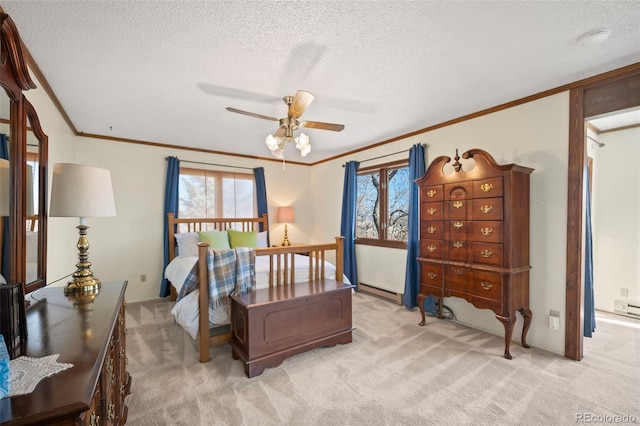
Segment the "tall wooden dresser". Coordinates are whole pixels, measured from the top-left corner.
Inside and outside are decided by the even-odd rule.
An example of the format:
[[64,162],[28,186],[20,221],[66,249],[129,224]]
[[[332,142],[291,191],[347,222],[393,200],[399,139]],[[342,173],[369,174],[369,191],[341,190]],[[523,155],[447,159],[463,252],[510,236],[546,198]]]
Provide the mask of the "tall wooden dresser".
[[126,350],[125,305],[124,297],[127,281],[102,283],[99,294],[92,301],[70,300],[65,296],[62,287],[47,287],[32,293],[31,305],[27,313],[28,337],[26,355],[32,357],[39,357],[59,353],[58,362],[71,363],[73,367],[46,378],[39,382],[32,393],[0,399],[0,425],[78,425],[89,426],[122,425],[126,423],[128,411],[124,399],[130,393],[131,377],[127,371]]
[[460,297],[478,308],[492,310],[505,329],[505,358],[511,359],[510,342],[518,310],[524,319],[521,345],[527,349],[526,336],[532,316],[529,306],[529,214],[530,187],[529,179],[533,169],[513,164],[499,165],[490,154],[480,149],[472,149],[462,154],[462,159],[472,159],[462,166],[457,149],[452,173],[445,174],[443,167],[452,160],[448,156],[440,156],[431,163],[424,176],[416,181],[420,189],[420,244],[418,260],[420,264],[420,287],[418,302],[422,318],[421,326],[425,324],[424,298],[433,294],[439,301],[439,315],[442,319],[442,298],[447,297]]

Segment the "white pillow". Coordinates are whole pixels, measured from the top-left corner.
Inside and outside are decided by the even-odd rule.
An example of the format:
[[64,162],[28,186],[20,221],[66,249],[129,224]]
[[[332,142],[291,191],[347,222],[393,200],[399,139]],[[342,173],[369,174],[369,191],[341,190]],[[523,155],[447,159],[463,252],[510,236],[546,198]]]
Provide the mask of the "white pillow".
[[178,247],[178,256],[183,257],[194,256],[198,256],[198,248],[199,238],[198,233],[194,232],[190,232],[188,233],[178,233],[174,235],[176,239]]
[[257,235],[257,248],[267,248],[268,246],[267,235],[268,237],[268,231],[262,231],[264,232],[259,232]]

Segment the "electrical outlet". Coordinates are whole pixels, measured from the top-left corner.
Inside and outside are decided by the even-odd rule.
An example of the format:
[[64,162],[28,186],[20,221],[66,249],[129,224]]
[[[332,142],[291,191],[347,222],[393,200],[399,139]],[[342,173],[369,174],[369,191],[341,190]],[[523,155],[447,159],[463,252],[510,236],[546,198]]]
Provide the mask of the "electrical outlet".
[[147,276],[146,278],[146,274],[141,274],[140,277],[140,282],[142,283],[146,282]]
[[556,310],[550,310],[549,321],[549,328],[553,330],[560,330],[560,311]]
[[620,291],[620,296],[624,298],[628,298],[629,296],[629,289],[627,288],[621,288]]

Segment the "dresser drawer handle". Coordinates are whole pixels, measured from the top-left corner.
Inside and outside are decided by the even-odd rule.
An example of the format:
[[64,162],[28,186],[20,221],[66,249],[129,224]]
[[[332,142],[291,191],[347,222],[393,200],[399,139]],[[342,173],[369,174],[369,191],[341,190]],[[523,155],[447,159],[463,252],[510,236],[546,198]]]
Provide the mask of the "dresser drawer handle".
[[430,245],[426,247],[429,252],[433,252],[435,251],[437,247],[434,245]]
[[453,225],[455,228],[459,229],[463,227],[463,223],[458,221],[456,222],[454,222]]
[[482,281],[481,284],[482,288],[486,290],[490,290],[492,288],[493,284],[490,282],[486,281]]
[[436,231],[438,229],[432,226],[431,226],[427,228],[427,230],[430,234],[434,234]]
[[483,250],[482,249],[481,253],[484,258],[488,258],[492,256],[492,251],[490,250],[485,250],[487,249]]
[[481,233],[485,236],[490,236],[492,234],[493,230],[492,228],[483,227],[482,229],[481,227]]
[[432,189],[428,191],[427,192],[427,196],[431,198],[437,193],[437,191]]
[[427,211],[428,214],[430,215],[434,215],[437,210],[434,208],[429,208]]
[[485,205],[481,206],[481,211],[484,213],[489,213],[492,209],[493,207],[490,205]]
[[89,419],[89,426],[99,426],[100,424],[100,416],[96,416],[96,412],[92,412]]
[[485,192],[488,192],[492,190],[493,186],[491,183],[484,183],[486,184],[482,184],[480,188]]
[[463,201],[455,201],[454,200],[453,205],[456,209],[460,209],[463,205],[464,204]]
[[435,279],[437,275],[433,272],[429,271],[431,272],[427,272],[429,273],[427,274],[429,278],[433,280],[434,279]]
[[455,274],[460,276],[464,274],[462,270],[459,269],[455,269],[454,271],[454,275]]
[[457,241],[453,243],[453,245],[455,248],[459,248],[463,247],[464,243],[461,241]]

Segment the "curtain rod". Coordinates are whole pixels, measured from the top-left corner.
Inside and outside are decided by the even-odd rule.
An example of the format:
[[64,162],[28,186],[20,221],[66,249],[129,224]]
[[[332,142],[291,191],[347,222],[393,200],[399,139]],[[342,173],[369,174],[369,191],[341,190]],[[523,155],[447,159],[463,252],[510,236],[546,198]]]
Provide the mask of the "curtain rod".
[[250,170],[253,170],[253,168],[238,166],[229,165],[212,163],[203,162],[186,160],[178,160],[181,162],[196,164],[208,165],[213,166],[217,166],[234,168]]
[[[387,154],[376,157],[371,158],[359,161],[360,163],[374,160],[378,159],[383,158],[401,153],[410,151],[410,149],[405,149],[407,150],[403,150],[396,152]],[[420,145],[424,146],[422,147],[428,148],[430,144],[424,143]],[[345,165],[345,164],[341,165],[344,169]]]

